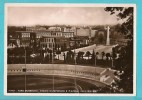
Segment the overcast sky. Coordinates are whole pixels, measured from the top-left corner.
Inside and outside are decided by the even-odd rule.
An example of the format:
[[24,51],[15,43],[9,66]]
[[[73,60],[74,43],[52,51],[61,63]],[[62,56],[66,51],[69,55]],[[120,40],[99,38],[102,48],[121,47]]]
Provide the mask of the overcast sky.
[[110,13],[105,11],[103,7],[8,7],[7,18],[8,18],[7,21],[8,25],[23,26],[40,25],[53,25],[57,24],[76,25],[107,25],[120,23],[122,22],[118,21],[116,16],[114,15],[110,15]]

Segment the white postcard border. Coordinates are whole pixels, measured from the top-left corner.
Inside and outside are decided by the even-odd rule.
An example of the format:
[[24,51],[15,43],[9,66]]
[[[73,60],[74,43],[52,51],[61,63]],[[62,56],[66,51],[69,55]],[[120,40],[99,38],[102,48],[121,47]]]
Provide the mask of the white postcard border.
[[[81,3],[82,4],[78,3],[5,3],[5,15],[4,20],[5,18],[4,23],[5,21],[4,30],[4,95],[7,96],[136,96],[136,4],[103,4],[87,3],[88,4],[84,3],[85,4]],[[133,60],[134,58],[133,67],[133,94],[126,94],[128,93],[122,94],[115,94],[111,93],[113,94],[101,93],[95,94],[91,93],[93,94],[86,93],[80,94],[82,93],[7,93],[7,10],[8,12],[7,8],[9,7],[134,7],[134,36],[133,34],[134,42],[133,50],[134,55]]]

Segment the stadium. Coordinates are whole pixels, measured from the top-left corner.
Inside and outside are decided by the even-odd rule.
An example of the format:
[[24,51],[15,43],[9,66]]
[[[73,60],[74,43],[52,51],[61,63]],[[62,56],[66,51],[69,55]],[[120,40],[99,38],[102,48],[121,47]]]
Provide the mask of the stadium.
[[23,68],[25,68],[25,64],[9,64],[8,67],[7,88],[7,92],[10,93],[19,93],[23,92],[32,93],[79,93],[96,93],[99,87],[107,87],[113,82],[114,78],[114,71],[110,69],[96,67],[86,66],[75,65],[57,64],[26,64],[26,70]]

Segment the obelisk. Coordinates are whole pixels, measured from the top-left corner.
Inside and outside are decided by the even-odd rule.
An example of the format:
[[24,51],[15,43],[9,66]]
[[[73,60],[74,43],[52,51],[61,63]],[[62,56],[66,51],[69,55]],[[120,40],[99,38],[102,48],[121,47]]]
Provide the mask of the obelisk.
[[106,45],[110,45],[110,41],[109,34],[110,27],[108,25],[107,30],[107,34]]

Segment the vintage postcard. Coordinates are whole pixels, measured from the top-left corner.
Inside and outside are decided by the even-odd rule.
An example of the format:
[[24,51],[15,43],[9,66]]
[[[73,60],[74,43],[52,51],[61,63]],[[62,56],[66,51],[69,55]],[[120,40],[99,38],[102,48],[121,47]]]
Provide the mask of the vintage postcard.
[[38,4],[18,3],[5,3],[5,41],[5,55],[4,70],[5,75],[4,79],[5,83],[4,90],[5,95],[21,96],[27,95],[62,96],[136,96],[136,4],[67,4],[58,4],[42,3]]

